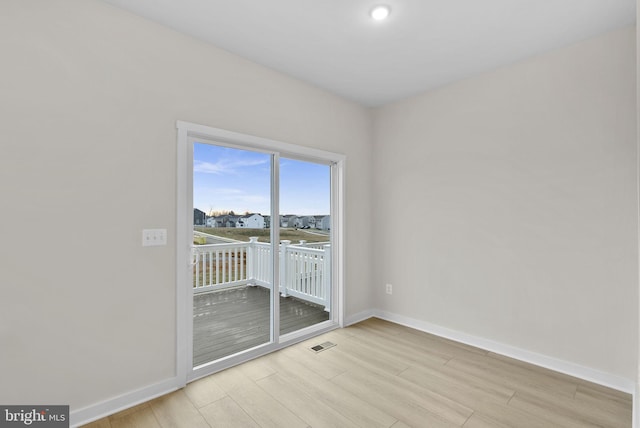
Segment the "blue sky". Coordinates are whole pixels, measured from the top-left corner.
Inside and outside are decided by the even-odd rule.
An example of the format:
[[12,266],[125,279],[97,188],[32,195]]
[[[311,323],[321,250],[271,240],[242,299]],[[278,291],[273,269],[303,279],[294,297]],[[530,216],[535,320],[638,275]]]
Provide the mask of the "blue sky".
[[[206,212],[215,211],[232,210],[236,213],[255,212],[265,215],[270,214],[270,155],[261,153],[205,144],[194,143],[194,207]],[[280,214],[313,215],[330,214],[330,167],[325,165],[280,158]]]

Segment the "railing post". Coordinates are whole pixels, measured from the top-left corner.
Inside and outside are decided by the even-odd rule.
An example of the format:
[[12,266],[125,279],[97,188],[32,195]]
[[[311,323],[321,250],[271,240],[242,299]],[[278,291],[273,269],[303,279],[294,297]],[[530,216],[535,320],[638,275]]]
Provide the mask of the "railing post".
[[196,289],[201,286],[200,285],[199,273],[200,267],[199,269],[200,254],[196,252],[193,256],[194,260],[193,266],[195,267],[194,271],[194,289]]
[[322,246],[324,251],[323,270],[323,288],[325,304],[325,311],[330,312],[331,308],[331,276],[332,278],[331,261],[332,257],[331,252],[331,244],[326,244]]
[[283,297],[288,297],[287,288],[288,280],[287,269],[288,265],[287,260],[287,249],[291,242],[290,240],[282,240],[280,247],[280,292]]
[[254,265],[257,259],[255,255],[255,247],[259,237],[250,237],[249,244],[247,249],[246,264],[246,278],[249,285],[256,286],[255,271],[255,267]]

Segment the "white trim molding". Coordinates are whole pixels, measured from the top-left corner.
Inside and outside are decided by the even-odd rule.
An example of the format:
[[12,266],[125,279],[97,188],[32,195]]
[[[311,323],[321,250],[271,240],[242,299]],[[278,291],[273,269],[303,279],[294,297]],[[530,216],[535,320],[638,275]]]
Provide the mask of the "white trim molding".
[[[607,387],[631,394],[636,393],[635,381],[615,375],[559,359],[490,340],[444,327],[427,322],[380,310],[371,310],[372,316],[451,340],[522,361]],[[355,314],[364,316],[365,313]]]
[[177,390],[181,387],[179,379],[176,377],[164,381],[138,390],[132,391],[98,403],[76,410],[71,410],[70,415],[70,427],[76,427],[81,426],[132,407]]
[[[346,156],[341,154],[202,125],[181,121],[176,121],[178,154],[177,179],[177,237],[176,242],[177,262],[176,293],[178,318],[177,323],[177,372],[183,386],[196,379],[278,349],[297,340],[327,331],[343,324],[344,298],[344,234],[345,174]],[[274,220],[279,216],[278,208],[279,188],[278,159],[282,157],[323,164],[331,167],[331,223],[332,259],[331,316],[329,323],[303,330],[296,335],[286,335],[280,338],[275,334],[270,343],[196,368],[192,367],[192,318],[192,302],[188,268],[190,260],[192,227],[191,220],[193,185],[192,178],[193,142],[204,142],[247,150],[252,150],[270,154],[272,163],[271,215]],[[274,267],[272,283],[278,284],[278,252],[274,246],[272,250]],[[278,243],[279,224],[272,225],[272,243]],[[271,316],[271,332],[279,331],[279,317]],[[279,299],[271,299],[271,315],[278,313]]]
[[186,132],[186,136],[190,137],[201,138],[205,140],[212,140],[218,143],[245,148],[250,148],[270,152],[276,151],[281,155],[295,159],[312,160],[329,163],[334,162],[340,162],[346,160],[345,155],[314,148],[292,144],[270,139],[197,124],[177,120],[176,125],[177,129]]
[[373,309],[369,309],[346,317],[345,322],[345,326],[349,326],[373,317],[376,317],[379,312]]

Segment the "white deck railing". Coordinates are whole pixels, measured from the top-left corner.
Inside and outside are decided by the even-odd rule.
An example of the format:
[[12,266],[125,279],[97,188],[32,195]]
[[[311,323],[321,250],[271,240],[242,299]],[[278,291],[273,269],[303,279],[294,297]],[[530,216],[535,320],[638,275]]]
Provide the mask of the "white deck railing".
[[[271,288],[272,269],[270,244],[257,242],[257,238],[252,237],[249,242],[202,245],[194,246],[193,251],[194,293],[207,292],[240,285],[251,285]],[[331,249],[329,243],[307,244],[303,241],[295,245],[285,239],[280,245],[280,277],[279,292],[283,297],[292,296],[324,306],[326,311],[330,311]]]
[[228,244],[202,245],[193,247],[194,265],[194,288],[199,291],[208,291],[217,285],[229,287],[246,283],[246,262],[247,246],[242,243],[230,243]]

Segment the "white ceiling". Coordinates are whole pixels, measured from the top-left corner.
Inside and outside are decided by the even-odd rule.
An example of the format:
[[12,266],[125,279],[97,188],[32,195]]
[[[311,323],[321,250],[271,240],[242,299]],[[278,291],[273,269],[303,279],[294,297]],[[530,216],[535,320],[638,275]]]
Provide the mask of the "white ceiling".
[[[413,95],[614,29],[633,24],[636,16],[636,0],[280,0],[103,0],[239,55],[367,106],[377,106]],[[380,3],[389,4],[392,9],[390,17],[384,22],[374,22],[367,14],[372,6]]]

